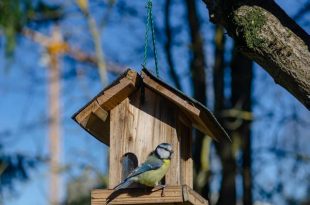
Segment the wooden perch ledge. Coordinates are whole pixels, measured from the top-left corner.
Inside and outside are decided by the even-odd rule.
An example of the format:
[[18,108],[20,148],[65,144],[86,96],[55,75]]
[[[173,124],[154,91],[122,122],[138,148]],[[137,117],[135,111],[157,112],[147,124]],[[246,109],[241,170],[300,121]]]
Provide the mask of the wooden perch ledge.
[[208,205],[208,202],[187,185],[182,186],[167,186],[164,190],[164,195],[162,195],[162,190],[152,191],[152,189],[138,188],[132,188],[121,190],[115,193],[113,189],[101,189],[93,190],[91,194],[91,205],[100,205],[107,204],[111,205],[118,204],[185,204],[204,205]]

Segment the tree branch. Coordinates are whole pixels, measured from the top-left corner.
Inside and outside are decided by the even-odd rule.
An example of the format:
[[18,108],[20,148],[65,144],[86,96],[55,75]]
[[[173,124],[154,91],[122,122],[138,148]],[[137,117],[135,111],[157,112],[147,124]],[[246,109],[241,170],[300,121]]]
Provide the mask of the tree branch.
[[100,33],[98,29],[98,27],[95,20],[91,15],[89,11],[88,2],[88,0],[76,0],[76,2],[83,14],[87,20],[88,26],[93,39],[97,61],[97,64],[101,81],[104,86],[107,85],[108,81],[107,72],[106,62],[104,57],[103,50],[101,46],[101,42]]
[[165,49],[167,61],[169,68],[169,73],[171,77],[174,82],[177,89],[182,90],[181,88],[181,84],[175,69],[173,61],[172,48],[172,34],[170,20],[169,21],[170,16],[171,4],[171,0],[167,0],[165,6],[165,30],[166,38]]
[[[98,68],[98,58],[94,55],[86,53],[77,48],[74,48],[70,46],[67,42],[63,41],[59,47],[58,45],[58,49],[62,49],[62,52],[75,60],[83,63],[87,63]],[[34,30],[32,30],[28,28],[24,28],[21,33],[26,37],[27,37],[40,44],[41,46],[46,47],[50,44],[50,40],[48,36],[46,36],[41,33]],[[119,75],[123,73],[125,69],[125,67],[111,62],[106,61],[106,68],[108,72],[112,74]]]
[[310,36],[293,20],[272,0],[237,0],[233,1],[229,0],[203,0],[206,4],[209,10],[210,20],[214,23],[219,24],[225,27],[229,35],[237,42],[238,48],[241,52],[259,64],[274,78],[275,82],[282,86],[292,94],[308,109],[310,109]]

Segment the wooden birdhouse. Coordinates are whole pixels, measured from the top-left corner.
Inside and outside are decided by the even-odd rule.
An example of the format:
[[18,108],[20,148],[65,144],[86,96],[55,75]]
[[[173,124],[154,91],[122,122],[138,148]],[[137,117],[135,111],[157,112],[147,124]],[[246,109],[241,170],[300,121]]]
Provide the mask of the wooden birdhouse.
[[145,189],[131,189],[121,193],[110,201],[110,204],[205,204],[208,202],[193,190],[193,165],[191,152],[192,142],[192,130],[195,128],[217,140],[229,138],[226,133],[209,110],[200,103],[171,87],[153,75],[148,70],[143,69],[140,74],[133,70],[128,70],[125,72],[76,113],[73,118],[79,125],[110,148],[109,163],[109,182],[108,189],[102,190],[94,190],[92,193],[92,205],[97,204],[105,204],[113,191],[112,188],[122,181],[133,168],[145,161],[149,153],[159,144],[163,142],[171,143],[174,151],[174,154],[171,160],[171,165],[165,177],[164,182],[167,186],[165,189],[165,195],[161,196],[160,192],[146,192]]

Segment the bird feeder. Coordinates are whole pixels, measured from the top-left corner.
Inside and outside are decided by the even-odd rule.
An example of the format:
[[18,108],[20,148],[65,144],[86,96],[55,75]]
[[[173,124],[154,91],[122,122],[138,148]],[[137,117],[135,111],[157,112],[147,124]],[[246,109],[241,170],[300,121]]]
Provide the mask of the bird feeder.
[[80,126],[100,141],[109,146],[110,151],[109,160],[109,178],[108,189],[98,190],[93,190],[91,196],[91,204],[106,204],[113,191],[113,187],[122,181],[128,174],[133,169],[139,164],[144,162],[150,152],[160,143],[165,142],[172,144],[174,152],[169,169],[163,181],[166,185],[164,196],[160,195],[160,191],[148,191],[142,188],[135,188],[123,190],[119,195],[110,200],[108,204],[209,204],[206,200],[193,190],[193,165],[191,148],[192,146],[192,131],[194,127],[216,140],[226,139],[229,137],[210,111],[200,103],[173,88],[155,76],[146,69],[143,69],[140,74],[133,70],[128,69],[118,78],[95,97],[75,114],[73,118]]

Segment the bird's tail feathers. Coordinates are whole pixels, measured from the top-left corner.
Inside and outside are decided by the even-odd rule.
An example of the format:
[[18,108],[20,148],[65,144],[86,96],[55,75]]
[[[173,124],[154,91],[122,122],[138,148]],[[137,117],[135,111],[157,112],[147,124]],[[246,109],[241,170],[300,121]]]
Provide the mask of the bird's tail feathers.
[[128,188],[133,182],[134,181],[129,180],[125,180],[125,181],[119,184],[115,187],[114,188],[115,192],[116,191],[120,189]]

